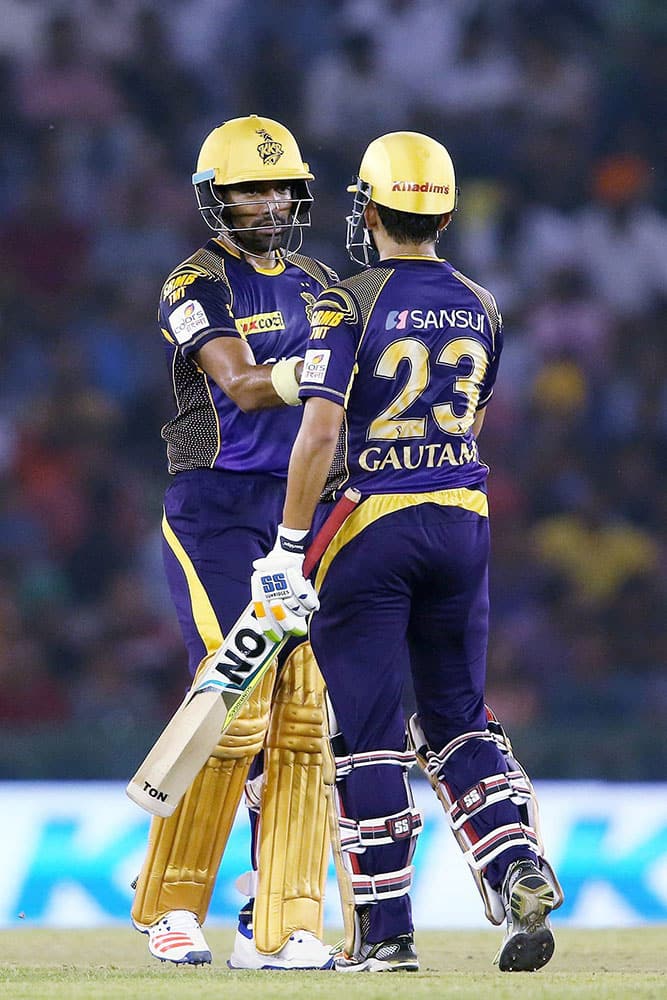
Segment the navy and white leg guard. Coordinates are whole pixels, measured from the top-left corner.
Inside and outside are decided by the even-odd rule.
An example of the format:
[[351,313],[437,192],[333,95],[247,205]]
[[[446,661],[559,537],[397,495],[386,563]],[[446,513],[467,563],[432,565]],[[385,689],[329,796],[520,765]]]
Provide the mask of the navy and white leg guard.
[[[417,837],[422,828],[422,816],[415,807],[407,776],[407,769],[416,761],[413,751],[378,750],[353,754],[341,753],[340,738],[334,737],[331,742],[330,768],[324,777],[329,787],[330,824],[346,930],[346,954],[356,956],[369,931],[369,907],[406,896],[410,890],[413,872],[412,861]],[[370,790],[391,788],[394,806],[400,801],[401,808],[389,814],[367,816],[374,803],[372,793],[365,802],[364,785]]]
[[442,803],[450,826],[469,866],[484,903],[486,917],[496,925],[503,923],[507,914],[500,890],[502,875],[508,863],[519,857],[533,858],[554,887],[555,909],[563,900],[562,890],[551,866],[544,856],[536,795],[530,779],[513,754],[510,742],[494,715],[488,710],[487,730],[461,734],[437,752],[431,749],[416,716],[410,719],[408,725],[409,742],[414,748],[417,760]]

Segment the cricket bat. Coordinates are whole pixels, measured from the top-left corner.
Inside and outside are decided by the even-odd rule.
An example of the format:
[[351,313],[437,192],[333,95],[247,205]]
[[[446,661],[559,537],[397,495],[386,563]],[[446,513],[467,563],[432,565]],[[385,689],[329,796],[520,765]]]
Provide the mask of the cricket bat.
[[[289,637],[274,642],[260,630],[250,602],[217,651],[210,655],[206,664],[200,670],[190,690],[127,786],[126,791],[129,798],[152,815],[164,817],[170,816],[219,741],[221,735],[236,717]],[[309,574],[344,521],[362,497],[357,489],[349,488],[337,502],[329,516],[307,550],[303,569],[305,577]]]

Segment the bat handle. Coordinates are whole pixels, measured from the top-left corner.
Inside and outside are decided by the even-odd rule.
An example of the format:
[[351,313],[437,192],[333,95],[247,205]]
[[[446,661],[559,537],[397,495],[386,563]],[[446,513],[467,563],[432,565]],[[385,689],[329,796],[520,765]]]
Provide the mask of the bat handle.
[[355,488],[349,487],[337,502],[306,552],[303,568],[303,576],[307,577],[321,557],[333,538],[348,516],[361,499],[361,492]]

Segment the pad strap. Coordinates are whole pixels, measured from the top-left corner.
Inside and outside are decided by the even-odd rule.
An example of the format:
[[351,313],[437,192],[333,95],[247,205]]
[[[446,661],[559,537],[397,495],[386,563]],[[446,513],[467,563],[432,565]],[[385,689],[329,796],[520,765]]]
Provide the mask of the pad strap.
[[451,756],[462,746],[471,739],[475,739],[487,742],[498,743],[495,735],[485,731],[476,731],[462,734],[451,741],[438,754],[425,744],[417,749],[417,755],[425,759],[424,770],[428,777],[438,779],[439,773]]
[[244,791],[244,799],[246,807],[249,811],[258,814],[260,812],[262,792],[265,781],[265,775],[262,773],[253,778],[250,778],[246,781]]
[[373,876],[362,874],[352,873],[351,878],[355,904],[360,905],[377,903],[382,900],[399,897],[409,893],[412,881],[413,865],[391,872],[387,872]]
[[539,843],[536,833],[532,828],[521,823],[502,826],[492,831],[478,841],[468,849],[464,851],[464,856],[470,867],[478,871],[483,869],[495,858],[504,851],[511,847],[526,847],[539,854]]
[[339,817],[341,849],[351,853],[363,853],[367,847],[375,847],[392,844],[398,841],[417,837],[423,828],[422,814],[415,808],[409,807],[404,810],[389,816],[357,821],[343,816]]
[[498,774],[482,780],[470,788],[453,803],[447,814],[450,825],[454,831],[459,830],[466,822],[486,808],[506,799],[511,800],[514,804],[519,805],[527,803],[531,797],[531,788],[525,775],[520,771],[512,771],[502,774]]
[[370,766],[395,765],[405,768],[411,767],[416,761],[415,753],[411,750],[401,751],[380,750],[335,757],[336,771],[336,778],[339,779],[346,776],[354,769]]

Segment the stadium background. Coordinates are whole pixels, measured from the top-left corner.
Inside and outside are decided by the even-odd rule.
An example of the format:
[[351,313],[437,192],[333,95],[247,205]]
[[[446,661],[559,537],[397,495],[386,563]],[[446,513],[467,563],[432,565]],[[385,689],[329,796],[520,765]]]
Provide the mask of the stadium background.
[[458,213],[439,250],[495,293],[505,318],[506,350],[480,449],[491,470],[493,556],[488,700],[511,734],[519,756],[537,779],[659,782],[667,772],[667,635],[665,554],[667,409],[667,13],[660,0],[407,0],[160,0],[0,0],[0,780],[126,779],[182,695],[184,655],[160,568],[159,521],[166,476],[159,430],[171,408],[154,311],[163,277],[208,236],[195,208],[190,177],[202,137],[223,119],[254,112],[276,117],[292,128],[316,176],[313,224],[304,246],[346,275],[353,270],[343,250],[346,187],[370,138],[396,128],[428,131],[449,146],[462,190]]

